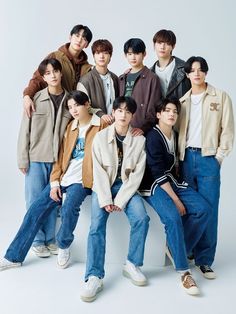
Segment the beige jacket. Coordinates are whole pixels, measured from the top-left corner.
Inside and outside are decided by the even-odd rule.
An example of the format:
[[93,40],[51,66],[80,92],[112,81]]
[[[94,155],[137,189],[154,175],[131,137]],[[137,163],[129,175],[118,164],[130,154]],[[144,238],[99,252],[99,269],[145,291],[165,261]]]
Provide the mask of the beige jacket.
[[18,168],[28,168],[30,162],[52,162],[56,161],[58,157],[59,147],[62,140],[67,125],[72,118],[65,104],[66,92],[63,98],[57,114],[56,121],[54,127],[54,106],[49,96],[47,88],[45,88],[37,93],[34,98],[35,110],[32,114],[32,118],[28,118],[24,112],[23,115],[20,130],[18,137],[17,152]]
[[[222,161],[225,156],[227,156],[232,149],[234,137],[234,123],[232,103],[230,98],[226,92],[219,90],[208,84],[205,95],[203,99],[202,114],[202,156],[210,156],[215,155],[217,159]],[[177,127],[179,134],[179,139],[178,143],[179,155],[180,160],[184,160],[187,133],[190,114],[191,100],[191,89],[180,99],[181,105],[181,111],[178,120]]]
[[112,200],[111,187],[115,181],[118,169],[118,158],[114,124],[99,132],[95,137],[92,145],[93,167],[93,174],[94,180],[93,189],[98,195],[99,204],[101,208],[107,205],[112,204],[124,209],[127,203],[136,192],[141,182],[144,173],[146,160],[145,145],[145,138],[141,136],[132,137],[130,128],[123,142],[123,161],[121,171],[121,178],[123,183],[114,200]]

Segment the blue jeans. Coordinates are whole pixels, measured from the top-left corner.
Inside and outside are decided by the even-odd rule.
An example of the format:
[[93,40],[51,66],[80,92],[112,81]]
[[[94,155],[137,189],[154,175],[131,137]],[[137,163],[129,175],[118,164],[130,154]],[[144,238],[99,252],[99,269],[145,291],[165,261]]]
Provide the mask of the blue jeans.
[[[52,169],[53,163],[35,162],[30,162],[29,168],[25,176],[25,193],[26,209],[28,210],[34,201],[40,196],[42,192],[49,182],[50,174]],[[55,243],[55,230],[56,226],[57,212],[53,211],[48,217],[42,225],[37,233],[33,242],[33,246],[46,245],[51,243]]]
[[[9,247],[5,255],[6,259],[13,262],[23,262],[31,246],[35,236],[39,229],[50,214],[57,209],[58,203],[50,198],[50,185],[48,184],[40,196],[30,207],[26,214],[19,230]],[[66,193],[66,197],[61,208],[62,215],[61,218],[61,226],[57,234],[57,238],[58,246],[63,249],[69,247],[74,239],[73,232],[76,226],[78,220],[80,207],[83,201],[87,195],[91,194],[91,190],[83,187],[81,184],[73,184],[67,187],[61,187],[62,193]]]
[[181,217],[173,201],[170,197],[161,187],[157,187],[153,195],[145,198],[147,202],[151,205],[160,217],[161,221],[165,226],[165,230],[167,238],[167,242],[175,263],[176,270],[180,271],[189,269],[187,258],[187,253],[194,251],[197,257],[201,252],[198,250],[197,245],[206,227],[208,219],[208,215],[210,210],[208,203],[202,198],[200,194],[195,191],[190,187],[184,188],[178,188],[173,184],[171,184],[172,188],[184,205],[186,210],[187,214]]
[[191,187],[200,193],[202,197],[206,200],[211,207],[211,211],[206,229],[199,244],[205,250],[201,250],[201,254],[195,257],[195,261],[196,265],[212,265],[215,256],[217,241],[218,215],[218,210],[220,194],[220,166],[218,162],[214,156],[210,156],[202,157],[201,151],[195,151],[187,148],[185,151],[185,157],[184,161],[180,163],[180,167],[182,175],[185,181],[188,182]]
[[[97,197],[97,194],[93,191],[92,196],[91,223],[87,246],[87,259],[85,279],[86,280],[92,275],[103,278],[105,274],[104,268],[105,258],[106,234],[106,225],[109,214],[104,208],[100,208]],[[149,215],[148,217],[141,195],[135,194],[129,201],[124,211],[128,218],[131,228],[130,233],[129,250],[127,259],[136,266],[142,266],[143,262],[146,236],[148,231],[149,223]],[[112,196],[114,198],[123,183],[118,179],[111,188]]]

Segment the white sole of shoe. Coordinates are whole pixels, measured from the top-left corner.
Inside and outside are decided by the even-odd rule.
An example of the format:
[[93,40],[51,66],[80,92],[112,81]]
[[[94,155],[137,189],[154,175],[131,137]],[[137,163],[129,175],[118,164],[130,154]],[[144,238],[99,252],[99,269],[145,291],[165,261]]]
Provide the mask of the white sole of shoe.
[[200,294],[200,292],[198,288],[197,287],[193,287],[189,289],[186,289],[181,283],[181,285],[185,292],[189,295],[196,296]]
[[123,275],[123,276],[131,280],[132,283],[137,286],[143,286],[147,285],[147,280],[141,281],[137,281],[133,279],[129,273],[125,270],[124,269],[122,273]]
[[95,295],[90,297],[81,295],[80,297],[82,301],[87,302],[92,302],[97,298],[97,294],[103,290],[103,284],[102,286],[98,288],[96,293]]
[[216,277],[215,273],[207,272],[209,273],[203,273],[198,266],[195,266],[195,267],[198,271],[199,272],[201,273],[204,278],[211,280],[216,279]]
[[38,257],[43,258],[51,257],[49,256],[51,255],[49,251],[44,253],[40,253],[34,250],[34,247],[31,247],[31,251]]
[[4,267],[1,268],[0,266],[0,271],[4,271],[9,269],[16,268],[22,266],[22,264],[14,264]]

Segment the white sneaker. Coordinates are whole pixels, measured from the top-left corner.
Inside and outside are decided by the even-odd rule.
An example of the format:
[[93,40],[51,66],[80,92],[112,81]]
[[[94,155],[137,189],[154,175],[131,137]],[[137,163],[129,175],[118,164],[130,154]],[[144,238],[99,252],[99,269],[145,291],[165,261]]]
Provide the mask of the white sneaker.
[[13,262],[9,261],[5,258],[1,258],[0,261],[0,271],[6,270],[12,268],[18,267],[22,265],[21,264],[20,262]]
[[81,300],[85,302],[91,302],[95,300],[98,292],[100,292],[103,288],[103,284],[102,279],[99,278],[95,276],[90,276],[87,282],[85,282],[81,296]]
[[58,255],[58,246],[56,244],[52,243],[47,245],[46,246],[48,250],[49,250],[52,255]]
[[63,269],[67,268],[69,264],[70,258],[70,250],[69,248],[63,249],[59,248],[58,250],[57,263],[58,266]]
[[139,286],[143,286],[147,284],[147,279],[143,273],[141,272],[140,268],[136,266],[129,261],[127,260],[123,267],[123,275],[128,278],[130,278],[132,283],[135,285]]
[[44,257],[48,257],[50,256],[50,252],[46,246],[44,245],[41,245],[37,246],[32,246],[31,249],[35,254],[36,256],[44,258]]

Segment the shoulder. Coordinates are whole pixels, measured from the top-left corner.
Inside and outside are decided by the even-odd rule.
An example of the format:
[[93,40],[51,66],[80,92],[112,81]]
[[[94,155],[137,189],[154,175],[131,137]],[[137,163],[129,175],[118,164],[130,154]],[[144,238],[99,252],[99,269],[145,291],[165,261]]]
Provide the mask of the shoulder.
[[174,56],[176,66],[182,68],[184,67],[185,63],[185,61],[179,58]]

